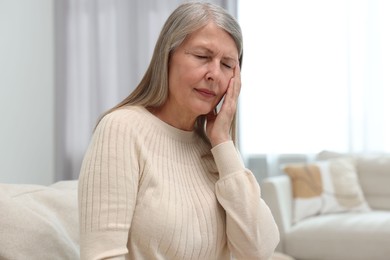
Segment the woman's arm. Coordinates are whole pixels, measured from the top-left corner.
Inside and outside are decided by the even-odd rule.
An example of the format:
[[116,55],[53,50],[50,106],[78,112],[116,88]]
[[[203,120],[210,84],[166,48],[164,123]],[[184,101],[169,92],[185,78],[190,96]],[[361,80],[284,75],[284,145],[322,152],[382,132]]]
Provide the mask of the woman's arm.
[[79,211],[80,233],[80,243],[81,259],[102,259],[117,256],[128,254],[127,244],[129,231],[135,205],[138,187],[139,173],[137,168],[136,157],[131,140],[130,128],[127,120],[123,120],[124,116],[122,112],[113,112],[102,119],[95,131],[89,147],[85,155],[82,166],[79,179]]
[[216,184],[216,195],[219,202],[226,211],[226,229],[229,247],[235,257],[239,259],[269,259],[272,255],[279,241],[279,234],[277,226],[270,210],[261,197],[259,186],[254,176],[249,170],[245,169],[240,157],[234,146],[232,140],[218,145],[213,148],[212,152],[219,171],[220,178]]

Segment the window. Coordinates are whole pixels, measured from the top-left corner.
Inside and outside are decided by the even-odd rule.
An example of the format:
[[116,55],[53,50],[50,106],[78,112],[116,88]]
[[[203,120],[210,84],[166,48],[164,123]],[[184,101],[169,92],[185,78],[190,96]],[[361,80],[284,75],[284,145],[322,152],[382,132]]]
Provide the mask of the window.
[[244,155],[263,153],[315,153],[325,149],[344,152],[379,151],[390,151],[390,105],[384,100],[390,100],[389,64],[390,56],[390,20],[386,14],[390,12],[390,4],[386,1],[368,1],[331,0],[323,1],[301,0],[275,0],[271,1],[262,0],[258,1],[239,1],[238,18],[244,34],[244,58],[242,76],[242,88],[239,113],[241,150]]

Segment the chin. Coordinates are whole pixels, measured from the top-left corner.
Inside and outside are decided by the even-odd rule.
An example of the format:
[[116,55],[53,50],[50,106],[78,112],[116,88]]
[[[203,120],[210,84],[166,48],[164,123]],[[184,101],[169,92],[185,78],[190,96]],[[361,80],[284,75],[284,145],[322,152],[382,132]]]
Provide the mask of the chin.
[[192,111],[197,111],[195,112],[199,115],[197,116],[203,115],[205,115],[209,114],[212,110],[213,112],[214,107],[213,105],[208,103],[206,104],[202,103],[204,104],[199,104],[195,106],[194,105],[194,110]]

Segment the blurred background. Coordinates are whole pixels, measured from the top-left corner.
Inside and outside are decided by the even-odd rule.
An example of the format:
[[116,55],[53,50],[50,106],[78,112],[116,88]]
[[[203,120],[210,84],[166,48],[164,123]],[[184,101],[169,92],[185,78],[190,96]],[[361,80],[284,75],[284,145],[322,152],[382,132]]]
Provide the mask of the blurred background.
[[[266,175],[275,175],[270,166],[281,158],[306,160],[322,150],[363,153],[390,153],[390,27],[390,0],[275,0],[271,1],[221,0],[211,1],[224,7],[240,21],[244,36],[244,61],[242,73],[243,88],[240,99],[239,120],[240,149],[244,158],[260,180]],[[77,179],[82,158],[99,115],[127,96],[138,83],[149,62],[156,39],[164,21],[173,9],[183,1],[175,0],[33,0],[0,0],[0,109],[2,113],[0,133],[0,182],[49,184],[59,180]]]

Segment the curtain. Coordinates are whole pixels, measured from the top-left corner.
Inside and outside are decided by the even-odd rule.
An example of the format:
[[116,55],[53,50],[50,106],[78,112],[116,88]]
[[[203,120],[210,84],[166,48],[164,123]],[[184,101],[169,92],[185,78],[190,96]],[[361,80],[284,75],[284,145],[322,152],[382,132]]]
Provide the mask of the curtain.
[[349,151],[356,152],[390,152],[390,108],[389,104],[390,94],[390,17],[389,14],[390,10],[390,2],[385,0],[359,0],[359,1],[347,1],[348,28],[349,88],[350,121],[349,122]]
[[385,0],[333,0],[321,1],[299,0],[294,1],[284,0],[267,1],[263,0],[254,2],[239,1],[239,20],[243,28],[245,53],[240,113],[240,135],[242,152],[246,157],[258,154],[276,155],[285,153],[296,154],[311,154],[326,150],[342,152],[390,152],[390,73],[390,15],[390,2]]
[[344,153],[390,153],[390,83],[390,2],[386,0],[332,0],[322,1],[300,0],[292,1],[286,0],[239,1],[238,18],[243,29],[245,54],[240,101],[240,139],[241,151],[248,165],[260,182],[267,177],[281,174],[281,164],[292,162],[304,162],[316,160],[316,153],[326,150]]
[[[156,40],[163,24],[168,16],[183,0],[142,0],[137,1],[119,0],[61,0],[55,1],[56,87],[55,108],[56,121],[55,138],[56,167],[55,180],[77,179],[82,160],[98,117],[106,110],[112,107],[127,96],[135,87],[141,78],[149,63]],[[235,16],[236,10],[236,1],[230,0],[213,1],[224,7]]]

